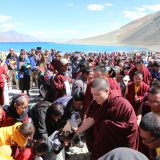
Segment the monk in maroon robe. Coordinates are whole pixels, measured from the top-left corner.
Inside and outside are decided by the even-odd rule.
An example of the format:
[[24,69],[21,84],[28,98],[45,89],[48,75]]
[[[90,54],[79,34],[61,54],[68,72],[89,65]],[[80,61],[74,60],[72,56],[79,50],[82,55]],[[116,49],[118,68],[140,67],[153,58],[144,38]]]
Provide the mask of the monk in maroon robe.
[[110,91],[110,87],[108,82],[104,79],[100,78],[96,78],[93,82],[91,88],[92,95],[94,100],[91,105],[91,109],[88,117],[84,120],[82,124],[76,131],[77,135],[78,134],[84,131],[85,131],[91,127],[93,127],[93,137],[94,135],[93,148],[91,158],[91,160],[96,160],[103,155],[113,149],[119,147],[127,147],[135,149],[139,148],[138,147],[138,141],[139,137],[138,132],[138,128],[136,116],[133,108],[128,101],[115,92]]
[[[87,87],[85,95],[85,99],[84,100],[82,112],[83,116],[86,116],[83,114],[87,114],[88,111],[87,110],[89,109],[89,105],[93,99],[93,97],[91,93],[91,87],[93,80],[91,80],[87,85]],[[108,78],[106,75],[105,78],[109,83],[110,85],[110,89],[113,90],[117,91],[120,95],[122,94],[121,91],[121,89],[119,85],[116,80],[112,78]]]
[[129,74],[131,81],[133,81],[134,73],[137,71],[141,72],[143,75],[143,82],[147,84],[147,85],[151,85],[150,84],[152,77],[150,73],[146,67],[144,65],[142,61],[138,61],[136,64],[136,68],[135,66],[134,68],[130,70]]
[[143,80],[143,74],[142,74],[138,71],[136,71],[134,77],[134,81],[129,84],[126,90],[125,96],[129,101],[133,107],[137,116],[139,114],[138,112],[143,101],[143,100],[145,93],[147,93],[149,89],[149,86],[141,80]]

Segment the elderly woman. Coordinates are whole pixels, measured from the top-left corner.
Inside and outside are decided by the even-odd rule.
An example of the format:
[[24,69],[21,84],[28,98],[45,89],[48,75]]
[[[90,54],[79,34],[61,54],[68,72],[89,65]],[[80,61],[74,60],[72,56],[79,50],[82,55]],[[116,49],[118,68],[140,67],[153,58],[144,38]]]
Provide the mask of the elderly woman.
[[12,125],[16,122],[21,122],[28,121],[28,106],[29,100],[28,96],[22,93],[21,94],[14,96],[9,106],[8,105],[4,105],[4,106],[0,108],[0,127],[8,126]]

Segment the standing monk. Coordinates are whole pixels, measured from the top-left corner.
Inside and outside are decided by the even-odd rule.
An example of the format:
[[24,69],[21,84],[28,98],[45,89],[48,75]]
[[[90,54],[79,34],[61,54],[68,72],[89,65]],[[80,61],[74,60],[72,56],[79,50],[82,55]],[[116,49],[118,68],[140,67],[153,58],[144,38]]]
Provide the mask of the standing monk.
[[143,100],[145,93],[147,93],[149,89],[149,86],[141,80],[143,80],[143,74],[138,71],[136,71],[133,78],[134,80],[134,81],[130,83],[126,89],[125,96],[131,104],[133,107],[135,111],[136,115],[138,115],[138,112],[143,101]]
[[83,122],[81,126],[76,130],[77,135],[78,134],[85,131],[91,127],[93,127],[93,133],[94,137],[92,154],[91,156],[91,160],[96,160],[103,155],[113,149],[119,147],[127,147],[135,149],[137,149],[138,145],[138,127],[135,113],[133,108],[128,101],[115,92],[110,91],[110,86],[108,82],[104,79],[100,78],[96,78],[93,82],[91,88],[91,92],[93,96],[93,101],[91,105],[92,107],[88,116]]
[[150,80],[151,82],[152,77],[150,73],[143,63],[143,61],[137,61],[136,63],[136,67],[132,69],[129,73],[129,75],[132,82],[134,75],[134,74],[137,70],[138,71],[142,73],[143,75],[143,82],[144,82],[148,85],[150,85]]

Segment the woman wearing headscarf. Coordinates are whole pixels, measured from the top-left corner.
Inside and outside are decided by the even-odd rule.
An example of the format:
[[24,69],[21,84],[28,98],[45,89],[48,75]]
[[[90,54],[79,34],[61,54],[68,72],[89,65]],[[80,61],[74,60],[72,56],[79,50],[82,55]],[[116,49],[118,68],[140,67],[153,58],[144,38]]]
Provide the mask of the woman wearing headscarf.
[[19,94],[13,97],[12,101],[11,101],[10,105],[5,105],[0,108],[0,127],[8,126],[12,125],[17,122],[21,122],[28,121],[28,107],[29,99],[27,95],[23,93]]

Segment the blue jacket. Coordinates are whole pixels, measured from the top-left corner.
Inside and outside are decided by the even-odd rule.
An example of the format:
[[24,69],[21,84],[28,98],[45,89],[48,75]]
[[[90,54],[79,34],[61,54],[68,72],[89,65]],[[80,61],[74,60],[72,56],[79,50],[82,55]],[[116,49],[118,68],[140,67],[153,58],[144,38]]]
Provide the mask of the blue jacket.
[[37,68],[37,62],[32,54],[31,56],[29,56],[30,63],[31,67],[31,69],[33,69]]

